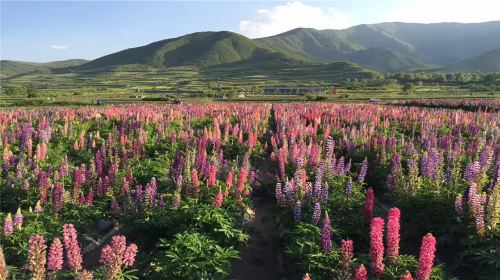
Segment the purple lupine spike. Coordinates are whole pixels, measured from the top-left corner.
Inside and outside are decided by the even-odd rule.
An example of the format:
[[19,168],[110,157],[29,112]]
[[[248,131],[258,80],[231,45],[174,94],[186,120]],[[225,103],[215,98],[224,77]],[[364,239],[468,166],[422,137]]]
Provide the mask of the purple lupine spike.
[[332,246],[331,235],[331,224],[330,219],[328,215],[328,212],[326,212],[323,221],[322,229],[321,234],[321,248],[324,253],[328,254],[331,250]]
[[3,231],[5,236],[7,236],[12,235],[13,231],[13,222],[12,217],[10,213],[8,213],[4,221]]
[[284,198],[285,200],[282,189],[282,185],[279,181],[276,185],[275,192],[278,205],[284,205]]
[[54,208],[54,212],[55,210],[57,212],[63,208],[64,201],[63,196],[64,188],[62,184],[58,182],[54,188],[54,192],[52,196],[52,204]]
[[346,184],[345,191],[348,196],[350,196],[352,194],[353,188],[353,182],[351,178],[349,176],[349,178]]
[[321,193],[321,201],[324,205],[325,204],[328,202],[329,194],[329,187],[328,183],[325,182],[322,188]]
[[294,209],[294,221],[296,222],[300,222],[301,220],[302,213],[301,212],[301,203],[299,200],[295,202]]
[[321,207],[320,203],[316,202],[314,206],[312,217],[312,223],[313,225],[317,225],[320,222],[321,218]]
[[22,213],[20,208],[18,208],[16,213],[14,217],[13,224],[14,227],[18,229],[21,229],[22,226],[24,221],[24,217]]
[[358,176],[358,181],[363,182],[366,176],[368,168],[368,162],[366,156],[362,163],[360,169]]

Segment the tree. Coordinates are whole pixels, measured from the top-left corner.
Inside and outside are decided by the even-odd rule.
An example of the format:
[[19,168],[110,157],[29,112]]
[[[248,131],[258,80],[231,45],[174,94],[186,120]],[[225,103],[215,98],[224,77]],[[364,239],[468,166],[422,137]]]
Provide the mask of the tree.
[[408,83],[404,84],[403,88],[403,92],[406,93],[411,93],[413,91],[414,87],[415,86],[411,83]]
[[33,98],[37,97],[38,93],[38,90],[32,85],[30,85],[26,87],[27,97],[29,98]]

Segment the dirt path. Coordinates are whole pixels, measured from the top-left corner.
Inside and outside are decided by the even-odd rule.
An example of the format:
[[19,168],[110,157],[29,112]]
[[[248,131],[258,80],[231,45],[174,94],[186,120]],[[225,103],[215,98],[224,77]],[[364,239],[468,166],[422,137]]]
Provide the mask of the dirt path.
[[232,279],[245,280],[270,280],[279,279],[279,268],[278,253],[279,255],[278,241],[275,236],[277,225],[272,210],[275,204],[273,198],[266,194],[254,198],[254,202],[255,220],[250,224],[251,238],[247,246],[241,249],[240,254],[241,259],[233,261],[232,266]]

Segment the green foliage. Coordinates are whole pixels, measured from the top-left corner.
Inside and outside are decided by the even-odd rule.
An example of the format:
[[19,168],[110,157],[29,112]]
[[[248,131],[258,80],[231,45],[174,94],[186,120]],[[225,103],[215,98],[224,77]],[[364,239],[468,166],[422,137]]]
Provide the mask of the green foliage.
[[196,232],[186,233],[178,233],[173,240],[169,241],[162,239],[158,245],[160,249],[159,255],[151,263],[156,275],[161,279],[223,279],[228,275],[230,260],[238,257],[238,252],[231,247],[222,247],[214,240],[204,234]]

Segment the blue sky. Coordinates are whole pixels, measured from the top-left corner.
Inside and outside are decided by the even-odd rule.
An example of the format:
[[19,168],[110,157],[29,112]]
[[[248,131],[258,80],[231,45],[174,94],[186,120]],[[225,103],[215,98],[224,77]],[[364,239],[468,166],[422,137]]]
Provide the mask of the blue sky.
[[53,1],[10,1],[0,0],[1,24],[1,41],[0,58],[5,59],[42,62],[75,58],[92,59],[127,48],[140,46],[151,42],[199,31],[231,30],[253,38],[274,35],[298,27],[311,27],[319,29],[338,29],[364,23],[374,23],[386,21],[395,21],[427,23],[448,21],[467,22],[477,22],[493,20],[500,20],[500,0],[362,0],[312,1],[164,1]]

